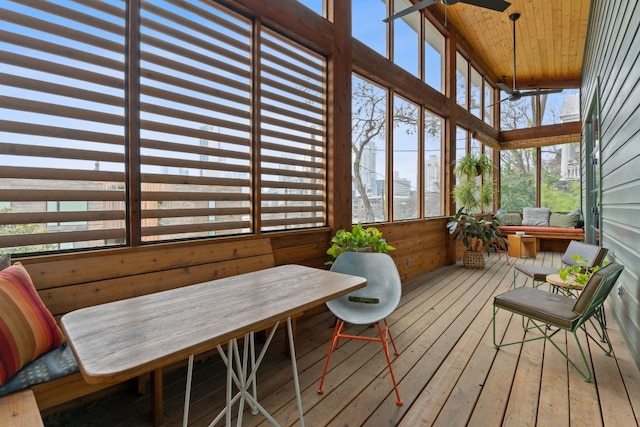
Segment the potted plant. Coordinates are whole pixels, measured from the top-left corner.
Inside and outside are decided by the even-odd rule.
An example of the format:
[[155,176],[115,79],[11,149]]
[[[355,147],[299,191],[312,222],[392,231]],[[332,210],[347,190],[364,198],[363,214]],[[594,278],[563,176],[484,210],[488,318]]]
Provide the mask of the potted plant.
[[[590,262],[582,256],[578,254],[575,254],[570,257],[577,263],[570,266],[560,267],[558,270],[558,274],[563,281],[576,285],[585,286],[591,276],[600,269],[600,265],[590,266]],[[603,265],[607,265],[607,261],[604,261]]]
[[466,249],[463,258],[463,264],[465,268],[474,268],[483,269],[485,265],[485,260],[484,251],[490,252],[491,244],[497,240],[506,245],[506,243],[497,226],[494,222],[486,220],[483,216],[477,216],[467,213],[464,207],[461,207],[454,216],[448,217],[447,227],[454,240],[462,239],[462,243]]
[[331,246],[326,252],[330,256],[330,260],[325,264],[332,264],[335,259],[341,254],[348,251],[359,252],[376,252],[387,253],[395,249],[393,246],[389,245],[383,237],[381,232],[376,227],[367,227],[366,229],[359,223],[352,227],[352,231],[347,231],[343,229],[337,231],[331,240]]
[[470,211],[478,210],[483,213],[484,207],[491,204],[493,192],[493,183],[491,176],[493,169],[493,164],[486,154],[479,155],[473,154],[468,154],[456,161],[454,171],[456,178],[456,184],[453,189],[453,195],[454,199],[458,205],[464,206]]

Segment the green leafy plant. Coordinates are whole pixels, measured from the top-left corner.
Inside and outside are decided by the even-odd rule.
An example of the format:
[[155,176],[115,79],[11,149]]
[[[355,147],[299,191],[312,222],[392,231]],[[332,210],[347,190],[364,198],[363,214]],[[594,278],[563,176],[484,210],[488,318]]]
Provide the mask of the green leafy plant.
[[476,252],[483,250],[489,252],[493,241],[498,240],[506,243],[498,228],[496,223],[487,220],[482,216],[478,216],[472,215],[465,211],[465,207],[461,207],[454,216],[448,217],[447,227],[450,234],[454,235],[454,240],[462,239],[462,242],[466,250]]
[[341,254],[348,251],[355,252],[373,252],[388,253],[396,248],[389,245],[383,237],[381,232],[376,227],[367,227],[366,229],[359,223],[352,227],[351,232],[343,229],[338,230],[331,240],[331,246],[326,253],[331,257],[327,264],[332,264],[335,259]]
[[493,169],[493,164],[486,154],[477,155],[473,154],[468,154],[454,162],[454,172],[456,176],[456,184],[453,189],[453,197],[458,205],[465,206],[468,210],[473,211],[477,210],[484,211],[484,207],[490,205],[493,197],[493,183],[491,176]]
[[[558,270],[558,274],[563,281],[578,285],[584,286],[593,274],[600,269],[600,265],[590,266],[590,262],[579,254],[575,254],[570,257],[577,263],[573,265],[561,267]],[[604,261],[604,266],[609,262]]]

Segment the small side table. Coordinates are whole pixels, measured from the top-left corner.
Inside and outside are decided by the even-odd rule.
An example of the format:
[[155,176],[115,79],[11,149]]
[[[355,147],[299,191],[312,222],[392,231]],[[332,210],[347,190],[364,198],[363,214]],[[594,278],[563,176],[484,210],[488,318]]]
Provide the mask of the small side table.
[[524,257],[537,258],[537,244],[535,236],[527,235],[519,236],[511,233],[508,237],[508,254],[513,257],[520,258]]
[[551,274],[546,276],[546,280],[552,287],[555,293],[561,293],[567,296],[577,297],[577,291],[582,291],[585,286],[571,282],[567,282],[561,279],[559,274]]

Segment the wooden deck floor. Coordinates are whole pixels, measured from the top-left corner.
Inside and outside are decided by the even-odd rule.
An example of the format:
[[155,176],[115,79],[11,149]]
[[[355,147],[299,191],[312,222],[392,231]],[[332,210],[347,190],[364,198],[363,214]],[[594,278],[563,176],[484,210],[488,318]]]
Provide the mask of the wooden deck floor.
[[[378,344],[359,341],[345,342],[333,356],[322,396],[316,392],[333,326],[333,320],[328,312],[302,320],[298,327],[297,356],[306,426],[519,426],[637,426],[640,415],[640,374],[619,331],[613,315],[607,316],[616,358],[608,357],[592,343],[588,345],[594,370],[594,380],[587,384],[555,349],[541,341],[495,350],[492,344],[492,297],[508,289],[512,279],[512,267],[492,254],[485,270],[467,270],[458,265],[444,268],[405,283],[401,305],[389,320],[400,354],[392,361],[404,406],[397,406],[383,355]],[[47,417],[46,426],[148,426],[149,397],[124,392],[89,405]],[[284,333],[278,332],[259,373],[259,400],[283,426],[298,425],[290,365],[281,352]],[[224,368],[217,355],[196,364],[189,425],[206,426],[219,410],[224,398]],[[165,426],[181,426],[185,369],[177,369],[165,377]],[[522,336],[521,319],[499,311],[497,334],[511,339]],[[550,266],[560,265],[560,253],[539,253],[535,263]],[[253,416],[247,413],[244,418],[246,426],[270,425],[261,415]],[[372,334],[373,328],[352,327],[351,332]],[[568,351],[575,354],[576,348],[569,341]],[[532,260],[517,259],[518,263],[532,263]]]

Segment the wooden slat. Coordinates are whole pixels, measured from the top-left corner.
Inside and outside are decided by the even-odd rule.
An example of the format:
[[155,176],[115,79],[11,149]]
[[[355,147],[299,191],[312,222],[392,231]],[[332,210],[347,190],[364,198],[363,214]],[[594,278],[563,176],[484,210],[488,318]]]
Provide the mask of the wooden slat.
[[[226,231],[233,230],[237,234],[244,230],[251,230],[251,223],[248,221],[223,221],[219,220],[213,221],[208,221],[208,219],[204,219],[203,222],[177,225],[145,226],[142,227],[142,236],[157,236],[162,240],[165,235],[170,239],[174,239],[176,234],[189,233],[208,233],[214,231]],[[206,235],[200,236],[205,237]]]
[[189,160],[172,157],[169,154],[167,157],[163,157],[143,155],[141,158],[141,164],[148,165],[170,166],[175,167],[192,168],[200,170],[219,170],[240,172],[247,173],[249,170],[248,166],[242,165],[224,164],[221,168],[221,165],[214,162],[210,162],[199,160]]
[[213,216],[242,215],[247,215],[251,212],[249,207],[229,207],[227,208],[212,208],[190,209],[144,209],[142,212],[142,218],[158,218],[181,217]]
[[163,192],[155,191],[144,191],[141,193],[143,201],[183,201],[187,200],[192,201],[249,201],[249,194],[235,193],[237,192],[232,193],[197,192],[183,192],[167,191]]
[[0,96],[0,102],[5,108],[15,110],[24,111],[74,119],[87,120],[94,122],[119,126],[123,126],[124,118],[119,115],[106,113],[52,103],[36,101],[6,96]]
[[32,390],[23,390],[0,397],[0,424],[4,427],[41,427],[44,425]]
[[60,158],[65,159],[88,160],[118,163],[124,163],[124,153],[115,153],[93,150],[86,150],[57,147],[52,147],[24,144],[0,144],[0,154],[4,154],[22,156],[39,157]]
[[3,212],[0,216],[0,224],[6,225],[11,224],[31,224],[36,223],[59,222],[92,221],[112,221],[125,219],[125,214],[124,210],[104,211],[91,211],[69,212]]
[[52,232],[31,234],[0,235],[0,247],[4,247],[9,248],[14,247],[33,246],[71,242],[90,241],[94,240],[103,242],[109,239],[121,240],[125,238],[125,229],[113,229],[105,229],[82,231]]
[[[80,141],[91,141],[122,146],[124,145],[124,139],[123,135],[116,135],[97,132],[43,125],[32,123],[22,123],[4,120],[0,120],[0,128],[7,132],[29,135],[43,136],[56,138],[69,139]],[[11,144],[13,141],[3,141],[2,144]]]
[[299,166],[311,168],[315,168],[322,171],[324,163],[322,162],[304,161],[297,159],[292,159],[284,157],[278,157],[262,155],[261,158],[262,162],[264,163],[285,164],[295,166]]
[[207,139],[214,139],[217,141],[238,145],[238,151],[221,149],[212,147],[208,147],[197,145],[181,144],[164,141],[147,139],[141,139],[144,148],[154,149],[178,153],[189,153],[200,154],[210,156],[228,157],[230,158],[244,160],[248,163],[250,156],[245,147],[248,147],[249,143],[248,138],[232,138],[226,137],[216,132],[212,132],[201,130],[200,132],[189,135],[196,138]]
[[308,190],[323,191],[325,187],[324,183],[304,182],[286,182],[276,181],[262,180],[262,186],[265,188],[282,188],[287,189]]
[[118,191],[104,190],[100,191],[90,190],[56,190],[52,189],[42,190],[3,190],[3,196],[6,200],[19,201],[109,201],[124,201],[124,191]]
[[269,175],[284,176],[300,178],[307,179],[325,179],[326,177],[323,172],[313,172],[306,170],[279,169],[274,168],[263,167],[260,169],[262,174],[267,176]]
[[109,182],[115,182],[124,183],[125,179],[123,172],[96,171],[60,169],[50,169],[33,167],[31,168],[4,166],[0,172],[0,177],[6,178],[25,179],[58,180],[86,181]]

